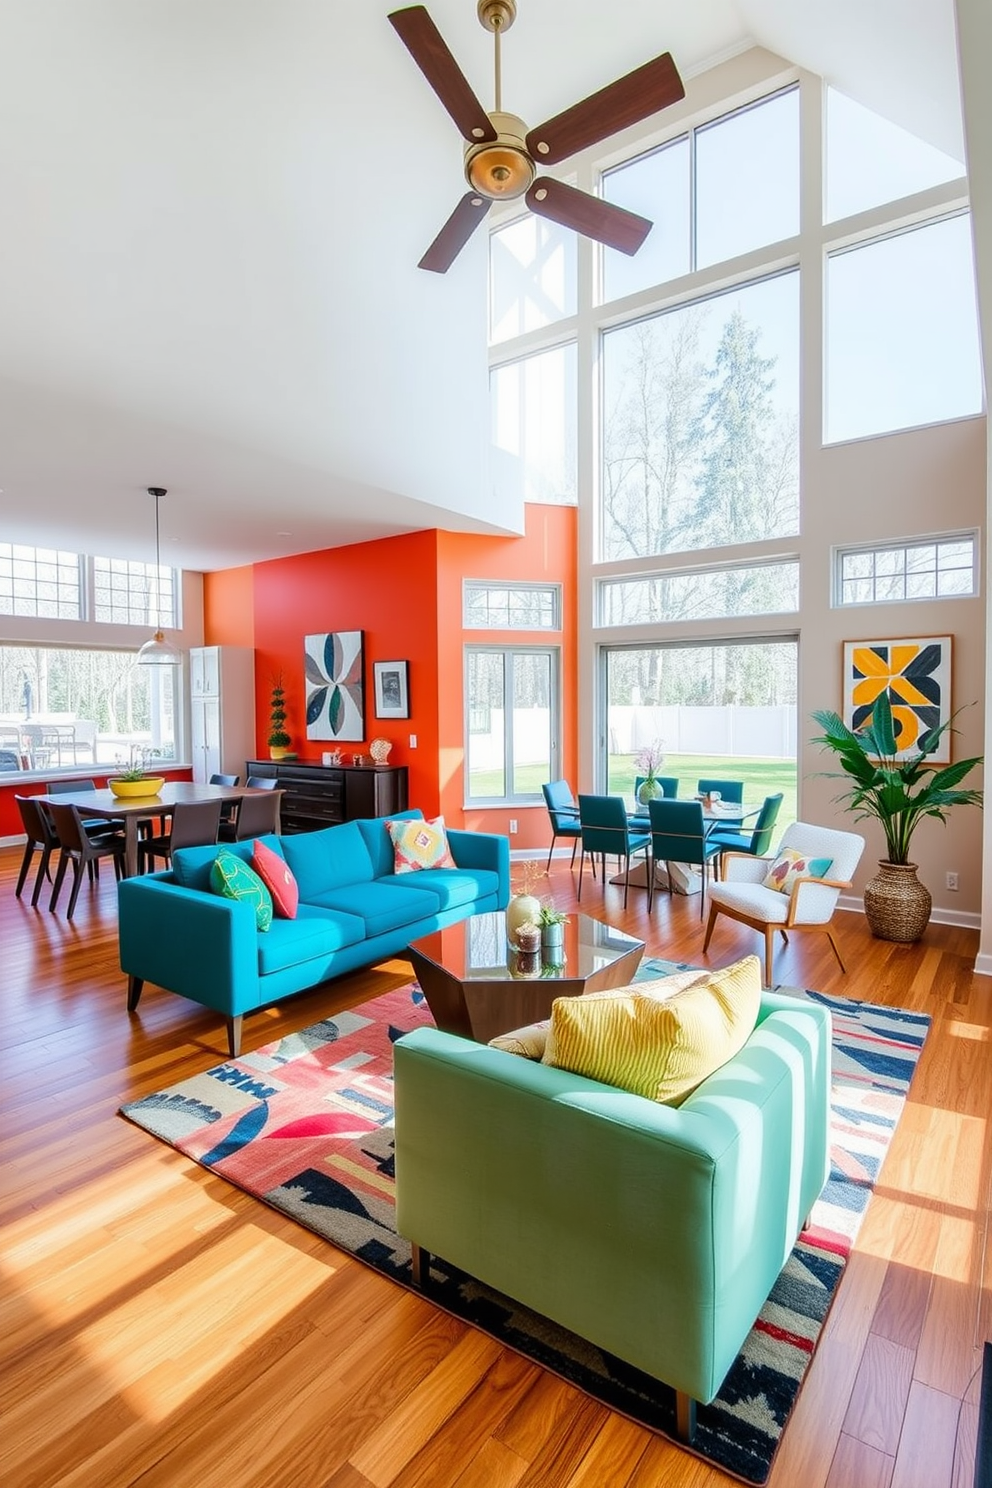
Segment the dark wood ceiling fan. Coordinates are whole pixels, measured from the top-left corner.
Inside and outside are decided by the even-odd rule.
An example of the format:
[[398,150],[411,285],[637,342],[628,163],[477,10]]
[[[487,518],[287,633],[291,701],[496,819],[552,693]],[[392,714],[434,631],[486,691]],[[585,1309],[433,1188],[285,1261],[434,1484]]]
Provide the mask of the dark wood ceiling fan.
[[516,17],[516,0],[477,0],[480,23],[495,35],[495,107],[491,113],[484,110],[424,6],[412,6],[389,14],[389,20],[464,137],[465,175],[470,187],[420,261],[420,268],[444,274],[495,202],[522,197],[531,211],[630,255],[636,253],[653,225],[649,220],[538,172],[538,167],[560,161],[682,99],[685,91],[670,52],[659,56],[530,131],[521,118],[502,110],[500,37]]

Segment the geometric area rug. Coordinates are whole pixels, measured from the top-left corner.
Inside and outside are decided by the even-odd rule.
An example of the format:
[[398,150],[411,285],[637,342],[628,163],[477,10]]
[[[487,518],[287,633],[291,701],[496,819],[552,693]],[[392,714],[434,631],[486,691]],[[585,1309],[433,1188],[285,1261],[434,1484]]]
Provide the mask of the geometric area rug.
[[[419,988],[413,983],[384,995],[122,1107],[121,1114],[212,1171],[401,1284],[410,1285],[410,1246],[395,1230],[393,1204],[392,1043],[404,1033],[432,1020]],[[764,1484],[897,1124],[930,1023],[927,1016],[790,987],[777,989],[826,1005],[832,1015],[831,1173],[801,1236],[714,1402],[698,1408],[693,1453],[749,1484]],[[672,1390],[433,1257],[430,1299],[645,1427],[676,1439]],[[638,976],[655,978],[677,968],[675,964],[647,958]]]

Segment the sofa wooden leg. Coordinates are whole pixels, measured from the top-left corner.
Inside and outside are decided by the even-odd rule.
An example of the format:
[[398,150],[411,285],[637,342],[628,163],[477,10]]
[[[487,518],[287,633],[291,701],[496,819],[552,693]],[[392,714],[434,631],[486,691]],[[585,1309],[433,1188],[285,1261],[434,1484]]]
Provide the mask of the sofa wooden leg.
[[242,1025],[242,1015],[237,1015],[226,1019],[228,1037],[229,1053],[230,1057],[237,1057],[240,1053]]
[[143,979],[135,976],[128,976],[127,1010],[130,1012],[136,1010],[142,993],[144,983]]
[[678,1438],[691,1445],[694,1439],[696,1430],[696,1400],[683,1391],[676,1391],[676,1421]]
[[430,1253],[415,1242],[411,1242],[411,1268],[413,1284],[420,1290],[426,1290],[430,1269]]

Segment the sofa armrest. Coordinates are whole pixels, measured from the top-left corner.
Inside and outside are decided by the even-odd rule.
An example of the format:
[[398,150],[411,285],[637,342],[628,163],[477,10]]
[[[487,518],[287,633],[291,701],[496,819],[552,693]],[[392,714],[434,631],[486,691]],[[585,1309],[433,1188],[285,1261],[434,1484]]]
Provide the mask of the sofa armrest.
[[499,899],[498,908],[503,909],[508,904],[510,895],[510,862],[508,837],[498,834],[482,833],[457,829],[448,829],[447,836],[450,849],[457,865],[464,868],[487,869],[496,872],[499,878]]
[[122,880],[118,887],[120,966],[126,974],[187,997],[231,1017],[258,1006],[257,932],[253,905],[171,883],[169,875],[143,875]]

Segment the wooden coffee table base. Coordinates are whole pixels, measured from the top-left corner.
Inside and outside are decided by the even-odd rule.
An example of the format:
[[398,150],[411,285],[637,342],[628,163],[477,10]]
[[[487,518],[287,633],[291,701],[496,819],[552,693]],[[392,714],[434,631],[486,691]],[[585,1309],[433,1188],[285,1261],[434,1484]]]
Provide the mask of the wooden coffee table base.
[[408,952],[416,976],[438,1029],[484,1043],[499,1035],[550,1016],[555,998],[620,987],[632,982],[643,955],[644,944],[637,944],[607,965],[583,975],[527,979],[498,978],[462,980],[412,945]]

